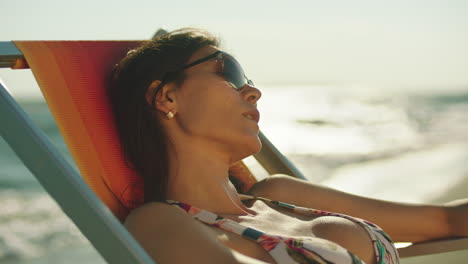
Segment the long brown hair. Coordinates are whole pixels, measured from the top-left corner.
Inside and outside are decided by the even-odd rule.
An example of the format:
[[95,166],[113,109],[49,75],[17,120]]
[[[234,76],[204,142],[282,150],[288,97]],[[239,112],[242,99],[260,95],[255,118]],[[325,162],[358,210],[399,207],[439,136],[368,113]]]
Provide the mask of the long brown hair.
[[[219,47],[219,41],[215,36],[203,30],[188,28],[184,28],[159,36],[140,47],[130,51],[126,57],[120,61],[114,70],[112,84],[109,90],[109,97],[111,102],[122,149],[128,166],[136,171],[144,180],[144,202],[162,201],[166,199],[168,179],[168,171],[169,163],[167,149],[167,137],[158,118],[157,111],[146,100],[147,89],[154,80],[161,80],[165,74],[181,67],[187,63],[193,53],[201,48],[209,45]],[[183,81],[183,72],[176,79],[176,85],[180,85]]]

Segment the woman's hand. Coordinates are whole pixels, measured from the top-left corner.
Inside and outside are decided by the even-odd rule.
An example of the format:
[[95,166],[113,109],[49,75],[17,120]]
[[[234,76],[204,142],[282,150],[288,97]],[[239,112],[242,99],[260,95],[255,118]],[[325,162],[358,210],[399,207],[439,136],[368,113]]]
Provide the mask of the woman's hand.
[[468,198],[464,198],[466,199],[461,199],[452,201],[445,204],[444,205],[447,210],[447,217],[448,225],[450,232],[451,236],[468,236]]

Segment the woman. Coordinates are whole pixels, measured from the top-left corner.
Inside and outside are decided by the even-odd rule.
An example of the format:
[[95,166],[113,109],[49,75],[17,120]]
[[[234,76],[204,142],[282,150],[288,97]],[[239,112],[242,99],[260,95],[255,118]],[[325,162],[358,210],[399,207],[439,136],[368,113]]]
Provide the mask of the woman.
[[254,185],[247,195],[240,195],[228,179],[230,165],[259,151],[261,147],[258,124],[259,116],[256,105],[262,94],[245,76],[240,66],[232,56],[219,50],[219,44],[216,38],[206,32],[192,29],[183,29],[166,34],[131,52],[119,63],[114,75],[114,84],[110,93],[123,150],[129,163],[145,180],[145,204],[131,212],[125,222],[126,227],[158,263],[398,263],[398,256],[388,236],[379,228],[371,223],[345,215],[316,211],[255,197],[260,196],[301,206],[339,212],[371,220],[384,227],[397,241],[418,241],[439,237],[468,234],[461,222],[448,225],[447,216],[466,214],[466,204],[462,203],[448,207],[406,205],[363,198],[280,175]]

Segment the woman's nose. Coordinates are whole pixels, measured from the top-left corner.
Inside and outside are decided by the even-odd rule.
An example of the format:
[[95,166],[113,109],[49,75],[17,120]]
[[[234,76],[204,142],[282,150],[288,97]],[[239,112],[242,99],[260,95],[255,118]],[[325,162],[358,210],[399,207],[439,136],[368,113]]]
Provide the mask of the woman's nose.
[[244,98],[246,100],[251,103],[251,104],[256,105],[257,101],[261,98],[262,94],[260,90],[255,87],[248,84],[247,83],[241,91]]

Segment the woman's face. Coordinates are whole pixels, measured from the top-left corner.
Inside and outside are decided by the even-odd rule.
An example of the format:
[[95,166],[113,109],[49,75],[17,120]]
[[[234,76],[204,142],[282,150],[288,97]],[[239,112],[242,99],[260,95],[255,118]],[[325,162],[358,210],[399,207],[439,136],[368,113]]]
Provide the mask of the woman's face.
[[[242,89],[236,90],[226,81],[221,73],[217,72],[216,60],[212,59],[192,67],[184,71],[185,77],[183,84],[175,92],[177,103],[177,120],[182,131],[207,148],[228,153],[232,153],[231,162],[234,162],[258,152],[261,148],[261,143],[258,137],[259,129],[258,122],[245,116],[247,111],[256,111],[256,104],[262,93],[256,88],[246,84]],[[214,53],[218,50],[211,46],[207,46],[194,53],[188,63],[204,57]]]

